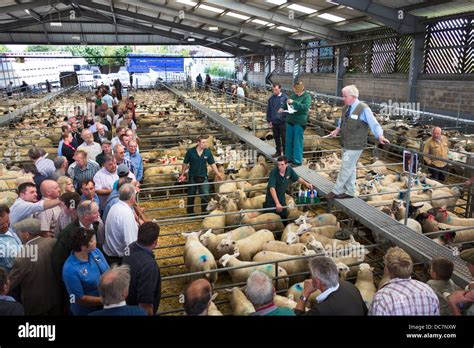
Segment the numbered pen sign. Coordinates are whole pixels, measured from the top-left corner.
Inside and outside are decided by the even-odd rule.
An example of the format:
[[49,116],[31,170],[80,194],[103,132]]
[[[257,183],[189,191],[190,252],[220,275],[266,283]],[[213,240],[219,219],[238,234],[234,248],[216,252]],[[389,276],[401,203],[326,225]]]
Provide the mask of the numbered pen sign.
[[418,170],[418,154],[414,154],[408,151],[404,150],[403,153],[403,171],[407,173],[409,173],[410,169],[410,165],[412,166],[411,170],[413,171],[411,172],[417,174]]

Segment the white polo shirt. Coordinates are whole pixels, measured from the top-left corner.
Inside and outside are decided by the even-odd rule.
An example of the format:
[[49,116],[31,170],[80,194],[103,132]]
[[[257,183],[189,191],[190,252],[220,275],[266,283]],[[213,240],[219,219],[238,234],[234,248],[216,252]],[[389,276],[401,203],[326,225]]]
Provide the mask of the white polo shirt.
[[104,251],[108,256],[123,257],[128,246],[137,240],[138,232],[138,225],[131,207],[124,202],[120,200],[115,204],[113,205],[108,214],[105,224],[105,242],[103,246]]

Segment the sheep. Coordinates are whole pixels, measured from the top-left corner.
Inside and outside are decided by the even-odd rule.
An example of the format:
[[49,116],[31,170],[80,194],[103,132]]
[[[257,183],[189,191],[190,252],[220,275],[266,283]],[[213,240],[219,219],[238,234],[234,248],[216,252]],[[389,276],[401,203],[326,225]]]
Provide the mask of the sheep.
[[250,191],[248,193],[248,197],[252,198],[259,195],[266,194],[267,186],[269,184],[265,183],[259,183],[261,184],[256,184],[250,187],[252,188],[246,190]]
[[356,242],[353,236],[350,236],[349,241],[342,241],[337,239],[333,239],[322,236],[315,234],[311,234],[308,238],[309,240],[305,243],[309,250],[315,250],[318,254],[322,250],[330,251],[335,252],[343,252],[345,251],[350,252],[355,251],[361,249],[360,243]]
[[321,214],[316,216],[312,218],[308,218],[308,214],[306,212],[305,214],[301,216],[296,221],[295,219],[295,223],[299,225],[306,222],[310,224],[311,224],[312,227],[331,226],[335,226],[337,223],[337,218],[335,215],[331,214]]
[[267,179],[262,179],[260,178],[264,178],[268,175],[269,171],[269,170],[265,162],[265,158],[261,159],[263,157],[260,157],[257,164],[250,170],[247,177],[246,178],[250,183],[254,184],[261,183],[265,183]]
[[200,235],[200,239],[201,243],[211,251],[216,258],[219,258],[220,256],[217,250],[217,247],[221,240],[226,239],[238,240],[247,237],[256,232],[254,228],[250,226],[243,226],[223,234],[214,234],[211,229]]
[[368,307],[369,307],[375,294],[377,290],[374,284],[374,280],[373,273],[374,268],[367,263],[362,263],[359,265],[359,269],[355,285],[359,290],[364,301]]
[[337,232],[341,230],[339,223],[335,226],[330,226],[312,227],[311,225],[307,224],[302,224],[296,233],[299,235],[303,234],[305,232],[310,232],[314,233],[330,238],[334,238]]
[[242,290],[237,287],[233,287],[231,290],[231,296],[230,300],[234,316],[247,316],[256,311],[253,305],[247,298]]
[[299,230],[299,226],[294,223],[288,223],[290,224],[286,225],[280,238],[280,240],[286,243],[287,238],[289,233],[291,232],[295,233]]
[[435,208],[447,207],[449,210],[453,210],[457,200],[460,195],[460,190],[456,187],[451,188],[451,195],[448,191],[438,190],[427,189],[428,193],[431,199],[431,205]]
[[[423,232],[421,224],[417,221],[414,219],[410,218],[408,219],[407,220],[407,227],[418,233],[422,234]],[[398,221],[401,223],[404,224],[405,219],[402,219]]]
[[226,225],[226,218],[224,210],[216,209],[208,213],[210,214],[206,216],[201,223],[201,225],[204,230],[208,230],[210,229],[216,234],[220,234],[224,233],[224,228]]
[[433,209],[431,212],[435,217],[437,221],[450,225],[457,226],[474,226],[474,218],[463,218],[459,217],[443,208],[436,208],[438,209]]
[[220,258],[219,263],[224,267],[228,266],[230,267],[249,266],[244,268],[233,269],[228,271],[234,283],[242,283],[246,282],[251,273],[257,270],[267,274],[271,279],[277,275],[280,277],[277,282],[277,287],[280,289],[286,289],[288,286],[288,282],[287,273],[280,265],[277,270],[273,264],[259,265],[255,266],[256,262],[246,261],[241,261],[236,258],[239,256],[238,252],[234,252],[234,255],[225,254]]
[[341,280],[346,280],[347,278],[347,276],[350,271],[350,267],[345,264],[341,262],[340,262],[336,264],[337,270],[338,268],[339,278]]
[[297,303],[291,295],[291,297],[287,297],[278,295],[275,295],[274,298],[274,304],[278,307],[286,307],[294,310],[296,307]]
[[[211,199],[207,207],[206,211],[220,210],[226,212],[225,219],[225,226],[234,226],[240,224],[240,216],[238,206],[235,200],[233,199],[231,194],[227,195],[221,195],[217,194],[218,200]],[[235,214],[229,214],[233,212]]]
[[[304,287],[304,281],[302,282],[296,283],[291,286],[287,291],[287,297],[289,298],[293,297],[294,298],[299,299],[302,294]],[[309,296],[306,305],[306,309],[311,308],[314,303],[316,303],[316,297],[320,295],[321,291],[320,290],[316,290]]]
[[220,254],[224,254],[232,252],[238,248],[240,255],[240,259],[244,261],[251,261],[254,255],[261,251],[264,243],[268,241],[274,241],[274,236],[272,232],[268,230],[260,230],[242,239],[237,240],[229,239],[222,239],[217,246],[217,252]]
[[5,205],[9,207],[11,207],[15,201],[18,197],[18,196],[16,193],[7,191],[3,191],[1,192],[0,193],[0,205]]
[[246,195],[244,191],[239,189],[237,192],[238,196],[237,203],[239,207],[239,209],[250,210],[258,209],[262,209],[266,198],[266,195],[260,195],[253,197],[255,198],[250,198],[246,197]]
[[[199,240],[199,236],[200,232],[193,232],[189,233],[181,233],[186,238],[186,242],[184,248],[184,262],[187,270],[192,273],[197,272],[203,271],[207,271],[217,269],[217,265],[213,255]],[[217,272],[215,272],[206,274],[206,278],[213,284],[217,281],[218,276]]]
[[[298,259],[279,262],[279,266],[283,267],[286,271],[289,276],[289,283],[292,284],[296,282],[304,281],[307,275],[301,275],[293,276],[294,274],[298,274],[304,272],[309,272],[308,259],[304,258]],[[261,251],[255,255],[252,260],[256,262],[276,261],[288,259],[296,256],[282,253],[269,251]]]
[[267,213],[256,216],[252,216],[252,213],[249,214],[241,211],[241,223],[244,224],[253,226],[257,230],[262,229],[266,229],[272,231],[280,231],[284,229],[284,227],[280,216],[274,213]]
[[223,316],[222,312],[220,312],[214,302],[213,302],[218,295],[218,293],[216,293],[212,295],[210,305],[209,303],[208,310],[208,316]]
[[270,251],[279,252],[290,255],[302,255],[303,253],[304,252],[308,250],[304,243],[298,243],[290,245],[286,244],[285,242],[279,241],[268,241],[263,244],[262,249],[264,251]]
[[386,165],[383,161],[379,160],[375,160],[370,166],[370,169],[375,172],[379,174],[389,174],[389,172]]

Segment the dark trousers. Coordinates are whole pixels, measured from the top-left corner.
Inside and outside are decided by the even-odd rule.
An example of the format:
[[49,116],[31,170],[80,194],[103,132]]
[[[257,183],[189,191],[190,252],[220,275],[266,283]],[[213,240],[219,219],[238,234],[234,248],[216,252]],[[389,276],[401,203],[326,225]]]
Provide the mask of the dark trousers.
[[285,147],[286,137],[286,125],[285,123],[282,123],[278,124],[272,124],[272,129],[275,142],[276,146],[276,151],[279,155],[280,154],[284,151]]
[[113,264],[121,265],[122,263],[122,257],[110,256],[104,253],[105,258],[107,262],[109,265],[110,267]]
[[444,167],[440,167],[442,168],[431,166],[428,169],[428,170],[431,175],[431,178],[435,180],[444,181],[446,180],[446,176],[447,174],[440,171],[440,170],[448,172],[448,167],[447,165]]
[[[200,197],[201,201],[201,213],[206,213],[206,210],[208,202],[209,190],[209,186],[207,179],[200,185],[189,186],[187,191],[188,195],[187,200],[187,214],[194,214],[194,202],[196,193],[199,192]],[[195,184],[194,178],[190,176],[188,184]]]
[[[289,214],[289,212],[287,208],[283,208],[281,212],[277,212],[275,208],[275,210],[266,211],[263,213],[274,213],[280,216],[281,219],[285,220],[288,218]],[[275,207],[275,204],[273,202],[271,203],[264,202],[263,207],[264,208],[270,208]],[[288,224],[288,221],[282,221],[285,226]],[[286,205],[286,202],[283,202],[282,205]]]

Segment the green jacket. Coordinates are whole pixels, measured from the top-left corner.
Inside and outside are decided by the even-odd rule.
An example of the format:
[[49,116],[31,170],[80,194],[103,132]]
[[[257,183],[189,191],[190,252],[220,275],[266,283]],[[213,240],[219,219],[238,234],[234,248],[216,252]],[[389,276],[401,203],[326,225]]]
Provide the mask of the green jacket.
[[[288,123],[301,125],[305,127],[308,121],[308,117],[309,109],[311,105],[311,95],[307,91],[303,91],[305,92],[300,96],[298,96],[294,93],[291,94],[289,98],[293,100],[293,104],[292,105],[296,112],[291,114],[289,113],[286,114],[286,122]],[[284,111],[288,109],[287,104],[284,104],[283,107]]]

